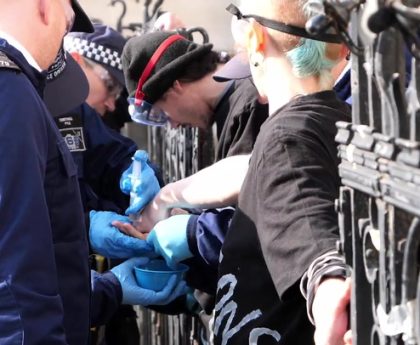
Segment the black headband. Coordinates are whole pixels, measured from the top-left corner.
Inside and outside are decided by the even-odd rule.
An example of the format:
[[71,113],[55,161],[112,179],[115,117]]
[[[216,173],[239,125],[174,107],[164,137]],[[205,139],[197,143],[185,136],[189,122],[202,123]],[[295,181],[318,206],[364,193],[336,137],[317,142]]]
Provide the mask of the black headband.
[[277,21],[276,21],[256,15],[243,15],[237,6],[231,4],[225,9],[240,20],[241,19],[253,18],[260,24],[265,27],[278,31],[292,35],[315,40],[320,41],[331,43],[342,43],[342,40],[340,36],[336,34],[320,33],[313,35],[310,34],[303,28]]

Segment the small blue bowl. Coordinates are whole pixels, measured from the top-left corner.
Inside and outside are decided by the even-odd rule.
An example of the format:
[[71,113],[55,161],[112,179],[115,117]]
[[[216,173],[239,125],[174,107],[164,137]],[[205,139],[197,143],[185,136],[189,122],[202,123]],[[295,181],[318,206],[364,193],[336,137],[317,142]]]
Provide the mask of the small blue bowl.
[[151,290],[156,291],[160,291],[167,285],[168,281],[172,275],[176,275],[176,279],[177,283],[182,280],[186,272],[189,268],[187,265],[180,263],[177,266],[175,270],[173,270],[168,266],[164,260],[150,260],[147,264],[140,266],[134,267],[134,272],[137,283],[142,288]]

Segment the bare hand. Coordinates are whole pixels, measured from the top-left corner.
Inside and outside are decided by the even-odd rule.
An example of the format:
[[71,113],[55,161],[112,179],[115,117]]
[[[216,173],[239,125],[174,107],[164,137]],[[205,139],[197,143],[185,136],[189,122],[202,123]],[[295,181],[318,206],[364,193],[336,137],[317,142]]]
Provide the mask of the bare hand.
[[119,229],[119,230],[129,236],[137,238],[144,240],[147,238],[147,234],[148,233],[139,231],[136,227],[129,223],[126,223],[118,221],[114,221],[113,223],[112,221],[112,225]]
[[188,214],[190,213],[186,210],[179,208],[173,208],[175,209],[171,209],[170,214],[170,216],[179,215]]
[[351,288],[350,279],[344,280],[337,278],[326,278],[319,286],[316,292],[312,307],[313,314],[316,328],[314,337],[316,345],[351,345],[351,331],[347,331],[348,323],[348,312],[347,307],[349,303]]
[[349,330],[345,333],[344,338],[344,345],[352,345],[352,332],[353,331]]
[[143,210],[139,219],[135,221],[134,225],[137,230],[141,232],[150,232],[153,228],[158,222],[167,218],[170,216],[170,209],[165,208],[164,206],[160,206],[156,198],[147,205]]

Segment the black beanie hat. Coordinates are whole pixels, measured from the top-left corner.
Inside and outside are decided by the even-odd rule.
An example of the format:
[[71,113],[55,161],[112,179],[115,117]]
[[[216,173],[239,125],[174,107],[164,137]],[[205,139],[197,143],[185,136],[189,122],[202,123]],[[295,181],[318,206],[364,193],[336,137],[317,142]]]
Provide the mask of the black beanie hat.
[[[200,45],[183,38],[176,41],[169,45],[157,62],[143,86],[141,91],[144,93],[144,100],[152,104],[157,100],[173,85],[174,81],[182,77],[183,73],[190,63],[200,59],[212,50],[213,44],[208,44]],[[161,45],[164,41],[170,37],[178,34],[174,32],[167,32],[157,31],[129,39],[124,48],[122,56],[122,63],[129,97],[134,97],[135,95],[139,80],[144,70],[155,52]]]

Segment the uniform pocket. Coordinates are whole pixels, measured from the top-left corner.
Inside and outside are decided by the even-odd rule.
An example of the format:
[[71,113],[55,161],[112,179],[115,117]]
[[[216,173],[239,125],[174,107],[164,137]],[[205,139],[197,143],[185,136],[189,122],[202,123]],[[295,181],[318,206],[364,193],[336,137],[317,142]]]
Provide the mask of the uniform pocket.
[[0,344],[17,345],[23,344],[23,333],[24,335],[19,309],[15,299],[9,288],[7,282],[1,280],[0,285]]

